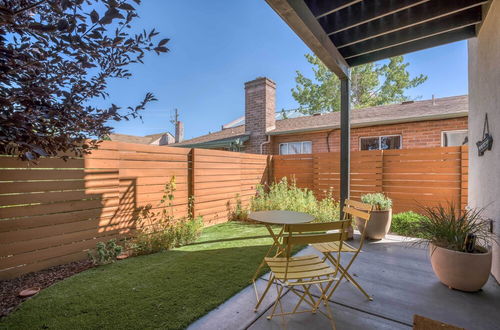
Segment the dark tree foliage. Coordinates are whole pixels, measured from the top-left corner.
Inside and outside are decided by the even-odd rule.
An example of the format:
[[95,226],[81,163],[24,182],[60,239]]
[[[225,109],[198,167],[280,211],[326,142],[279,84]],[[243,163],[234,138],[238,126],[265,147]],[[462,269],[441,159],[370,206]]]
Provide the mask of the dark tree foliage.
[[159,33],[154,30],[132,33],[132,22],[138,16],[135,7],[140,4],[140,0],[0,0],[0,153],[16,155],[25,160],[35,160],[41,156],[55,156],[62,153],[84,154],[98,145],[97,139],[90,142],[89,138],[101,139],[113,130],[106,122],[140,117],[140,111],[144,109],[147,103],[156,100],[149,92],[137,106],[123,109],[112,103],[107,109],[89,105],[94,98],[107,98],[106,88],[109,78],[129,78],[132,74],[125,68],[132,63],[141,63],[146,52],[166,53],[168,39],[154,41]]

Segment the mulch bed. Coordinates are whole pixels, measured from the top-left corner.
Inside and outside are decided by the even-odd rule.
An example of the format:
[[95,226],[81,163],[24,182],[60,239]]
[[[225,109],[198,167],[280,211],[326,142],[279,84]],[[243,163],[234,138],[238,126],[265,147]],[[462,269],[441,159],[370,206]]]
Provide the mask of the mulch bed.
[[22,298],[18,296],[21,291],[33,287],[38,287],[43,289],[59,281],[93,267],[91,260],[84,260],[63,265],[55,266],[44,270],[23,275],[13,279],[0,281],[0,318],[5,316],[12,312],[20,303],[29,298]]

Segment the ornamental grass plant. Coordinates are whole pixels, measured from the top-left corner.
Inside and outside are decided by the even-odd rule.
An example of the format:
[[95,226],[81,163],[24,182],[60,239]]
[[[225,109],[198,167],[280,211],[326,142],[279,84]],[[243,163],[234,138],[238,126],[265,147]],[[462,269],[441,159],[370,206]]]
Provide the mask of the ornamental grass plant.
[[[465,209],[457,208],[452,202],[446,205],[430,206],[421,206],[423,217],[419,218],[414,230],[417,237],[423,238],[419,243],[427,244],[431,243],[437,246],[448,249],[461,252],[467,252],[466,246],[468,235],[473,235],[477,246],[487,248],[497,238],[491,233],[490,226],[490,221],[482,216],[484,209],[475,209],[477,208]],[[473,252],[484,252],[477,249]]]

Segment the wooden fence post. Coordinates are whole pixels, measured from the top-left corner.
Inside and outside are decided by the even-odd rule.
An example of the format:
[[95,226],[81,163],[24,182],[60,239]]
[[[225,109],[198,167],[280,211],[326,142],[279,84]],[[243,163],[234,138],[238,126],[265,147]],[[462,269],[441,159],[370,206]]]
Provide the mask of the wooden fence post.
[[313,159],[312,163],[313,171],[313,175],[312,190],[317,198],[321,198],[324,196],[323,195],[319,189],[320,186],[318,181],[319,179],[318,157],[318,155],[316,154],[312,154]]
[[460,208],[463,209],[467,206],[468,202],[468,146],[461,146],[460,149],[461,154],[460,159]]
[[273,169],[274,163],[273,155],[268,155],[267,158],[267,178],[266,189],[270,187],[270,186],[274,181],[274,173]]
[[195,150],[193,147],[188,154],[188,171],[187,175],[188,191],[188,215],[196,216],[195,213],[196,209],[195,211],[196,200],[194,200],[195,188],[194,168],[195,156]]
[[380,184],[380,192],[384,194],[385,196],[384,181],[384,177],[385,163],[384,150],[381,150],[381,156],[380,154],[381,159],[380,161],[381,165],[381,169],[379,178]]

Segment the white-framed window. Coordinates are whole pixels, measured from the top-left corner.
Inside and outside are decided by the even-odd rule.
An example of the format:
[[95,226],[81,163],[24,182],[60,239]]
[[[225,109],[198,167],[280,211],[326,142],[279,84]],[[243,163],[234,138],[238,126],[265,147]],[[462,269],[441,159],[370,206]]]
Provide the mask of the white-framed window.
[[296,154],[307,154],[312,153],[312,142],[310,141],[301,141],[297,142],[280,143],[279,148],[279,154],[281,155]]
[[401,135],[387,135],[384,136],[361,137],[359,141],[359,150],[379,150],[398,149],[402,149],[402,139]]
[[451,131],[442,131],[441,138],[441,146],[445,147],[452,146],[457,146],[466,145],[468,142],[468,130],[455,130]]

